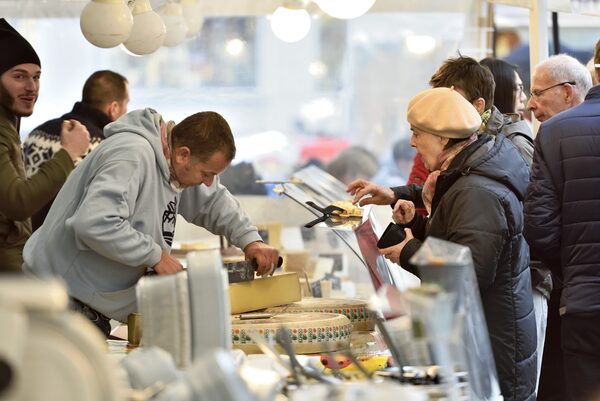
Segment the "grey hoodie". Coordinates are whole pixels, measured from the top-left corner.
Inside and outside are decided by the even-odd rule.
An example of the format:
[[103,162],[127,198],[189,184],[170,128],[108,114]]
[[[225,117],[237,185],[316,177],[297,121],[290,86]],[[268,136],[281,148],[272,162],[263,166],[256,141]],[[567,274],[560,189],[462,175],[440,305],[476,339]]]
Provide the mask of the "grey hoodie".
[[27,242],[24,250],[25,270],[39,276],[59,276],[66,281],[69,294],[111,318],[125,322],[128,314],[136,311],[135,285],[147,268],[159,262],[163,250],[170,250],[175,229],[176,215],[180,214],[188,221],[228,238],[230,242],[242,248],[250,243],[261,239],[257,231],[240,207],[239,203],[216,178],[210,188],[203,185],[187,188],[181,193],[174,192],[169,183],[170,171],[163,152],[159,125],[161,116],[152,109],[132,111],[104,128],[106,139],[74,170],[59,193],[44,223]]

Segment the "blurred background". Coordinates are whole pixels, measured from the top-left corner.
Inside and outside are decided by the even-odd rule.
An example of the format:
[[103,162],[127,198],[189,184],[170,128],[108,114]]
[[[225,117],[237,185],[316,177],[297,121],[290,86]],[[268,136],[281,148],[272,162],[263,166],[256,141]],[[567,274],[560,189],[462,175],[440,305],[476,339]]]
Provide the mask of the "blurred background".
[[[80,32],[79,17],[86,0],[0,0],[0,14],[9,20],[36,48],[42,61],[41,94],[33,115],[22,120],[21,133],[23,139],[36,125],[67,112],[81,96],[81,89],[86,78],[95,70],[110,69],[125,75],[130,83],[130,110],[146,107],[155,108],[167,119],[178,121],[195,112],[211,109],[222,114],[230,123],[239,147],[234,165],[244,162],[239,168],[254,168],[255,176],[273,180],[286,178],[301,165],[316,164],[337,175],[333,162],[342,163],[344,157],[356,160],[358,147],[363,168],[352,175],[373,178],[385,185],[399,185],[405,181],[413,154],[408,142],[409,131],[405,116],[407,102],[415,93],[426,88],[428,80],[444,59],[462,54],[479,59],[491,55],[519,64],[526,88],[529,80],[529,8],[534,1],[519,0],[492,2],[477,0],[440,1],[434,0],[409,1],[377,0],[367,14],[355,19],[343,20],[330,17],[312,2],[304,3],[310,18],[310,28],[305,37],[292,44],[277,38],[271,26],[271,15],[282,1],[204,0],[199,3],[203,20],[202,28],[196,36],[175,47],[162,47],[152,54],[139,57],[128,54],[120,48],[102,49],[89,44]],[[548,2],[549,11],[555,11],[560,51],[573,55],[585,63],[591,58],[594,45],[599,38],[600,17],[586,14],[600,14],[600,2],[558,0]],[[153,8],[158,8],[165,0],[151,0]],[[553,35],[549,33],[551,55],[554,50]],[[548,25],[552,26],[552,13],[548,11]]]

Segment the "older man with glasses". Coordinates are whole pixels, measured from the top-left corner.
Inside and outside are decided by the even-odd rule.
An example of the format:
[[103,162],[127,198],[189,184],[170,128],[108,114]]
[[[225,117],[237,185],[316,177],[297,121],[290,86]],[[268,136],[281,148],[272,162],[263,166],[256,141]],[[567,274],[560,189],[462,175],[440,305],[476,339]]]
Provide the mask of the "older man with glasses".
[[[572,57],[565,55],[558,55],[549,58],[536,67],[531,79],[531,97],[527,106],[539,121],[545,122],[555,115],[582,103],[592,84],[589,72],[581,63]],[[562,277],[553,273],[553,288],[548,305],[548,313],[546,333],[538,391],[537,401],[566,401],[563,355],[561,349],[561,318],[559,309],[563,286]],[[541,255],[536,255],[536,247],[532,245],[531,250],[532,257],[539,260]],[[540,137],[544,135],[544,130],[540,129]]]
[[531,83],[531,96],[527,106],[534,114],[537,120],[544,122],[556,114],[582,103],[591,85],[590,75],[586,68],[578,61],[574,58],[567,55],[563,54],[551,57],[537,66],[532,76]]

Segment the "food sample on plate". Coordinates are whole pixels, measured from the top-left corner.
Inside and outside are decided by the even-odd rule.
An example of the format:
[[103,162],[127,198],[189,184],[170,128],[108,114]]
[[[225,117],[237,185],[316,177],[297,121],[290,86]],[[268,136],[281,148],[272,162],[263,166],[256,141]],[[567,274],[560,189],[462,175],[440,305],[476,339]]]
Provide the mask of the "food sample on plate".
[[336,206],[343,209],[343,211],[337,212],[332,213],[337,214],[342,217],[362,217],[363,213],[362,209],[358,206],[352,203],[352,200],[345,200],[341,201],[337,201],[332,203],[331,205]]

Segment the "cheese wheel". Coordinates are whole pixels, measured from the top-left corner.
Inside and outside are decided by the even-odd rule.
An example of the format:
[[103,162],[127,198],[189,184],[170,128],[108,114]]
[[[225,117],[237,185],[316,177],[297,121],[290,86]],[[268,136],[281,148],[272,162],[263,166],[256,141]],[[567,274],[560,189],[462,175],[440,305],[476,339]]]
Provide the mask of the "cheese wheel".
[[343,314],[350,320],[353,326],[353,331],[374,331],[375,323],[370,316],[366,301],[358,299],[313,298],[309,297],[304,297],[301,301],[281,306],[268,308],[263,312],[275,314],[281,313],[316,312]]
[[341,314],[318,313],[299,313],[291,314],[283,313],[267,319],[258,319],[242,320],[237,316],[231,316],[232,330],[232,346],[249,354],[254,353],[261,353],[260,349],[250,338],[246,333],[255,332],[267,339],[270,338],[274,339],[278,330],[281,330],[283,325],[289,332],[292,340],[292,346],[297,354],[309,354],[338,351],[349,347],[352,326],[348,318]]

